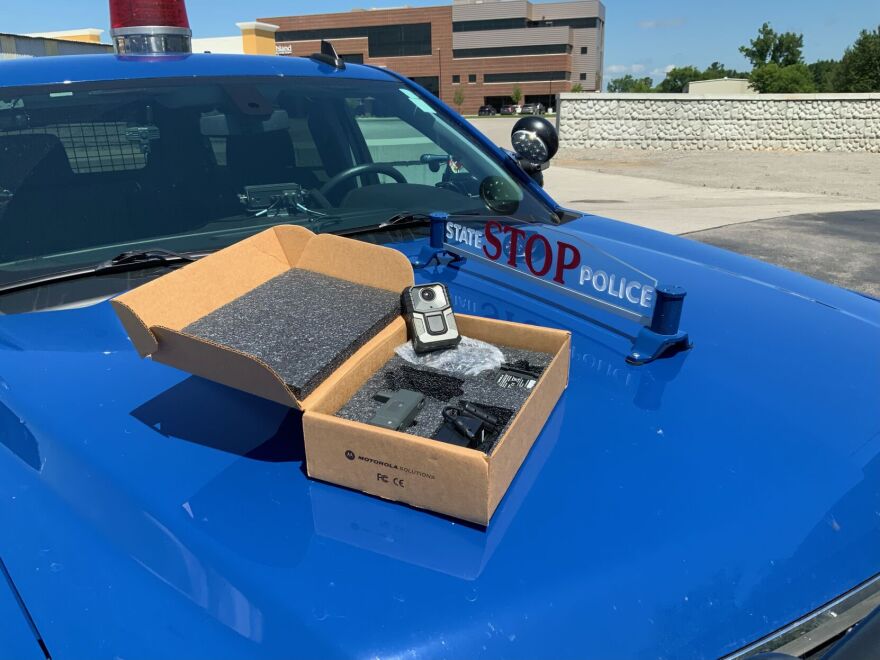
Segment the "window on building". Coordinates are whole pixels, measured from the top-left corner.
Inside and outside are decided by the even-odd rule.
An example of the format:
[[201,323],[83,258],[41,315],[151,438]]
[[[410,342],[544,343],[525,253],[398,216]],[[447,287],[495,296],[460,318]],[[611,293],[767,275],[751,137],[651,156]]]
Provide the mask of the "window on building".
[[586,17],[582,18],[556,19],[551,19],[536,21],[528,21],[527,27],[531,28],[538,27],[554,27],[565,26],[577,29],[590,28],[596,28],[598,24],[598,18],[594,17]]
[[410,78],[413,82],[423,87],[434,95],[439,95],[439,78],[435,76],[427,76],[421,77],[415,76]]
[[302,30],[284,31],[279,31],[275,33],[275,42],[304,41],[326,39],[341,39],[348,38],[367,37],[369,28],[365,26],[351,27],[322,28]]
[[431,54],[431,23],[415,23],[411,24],[379,26],[335,27],[287,31],[280,31],[275,34],[276,42],[287,42],[341,39],[367,37],[370,57],[393,57]]
[[538,45],[510,46],[457,49],[453,50],[453,58],[474,58],[497,57],[504,57],[524,55],[561,54],[570,53],[572,47],[567,44],[540,44]]
[[460,82],[460,75],[453,75],[452,78],[452,83],[455,84],[459,84]]
[[579,79],[582,81],[585,81],[587,77],[587,74],[585,73],[580,73]]
[[524,28],[527,26],[527,20],[523,17],[519,18],[492,19],[484,20],[476,20],[453,22],[453,32],[479,31]]
[[395,57],[427,55],[431,55],[431,23],[426,23],[378,26],[368,28],[368,48],[370,57]]
[[588,47],[584,46],[580,48],[580,52],[582,55],[588,53]]
[[472,84],[477,82],[477,75],[475,74],[469,74],[468,77],[468,82]]
[[341,54],[340,56],[343,61],[355,64],[364,64],[364,58],[363,54],[359,53],[352,53],[350,54]]
[[527,72],[497,73],[488,73],[484,74],[484,83],[490,83],[520,82],[541,81],[566,80],[570,79],[570,72],[564,71],[531,71]]

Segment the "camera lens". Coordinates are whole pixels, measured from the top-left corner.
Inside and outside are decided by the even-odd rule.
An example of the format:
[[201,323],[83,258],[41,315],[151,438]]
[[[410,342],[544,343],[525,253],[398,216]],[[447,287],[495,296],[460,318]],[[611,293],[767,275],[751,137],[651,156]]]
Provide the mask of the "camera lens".
[[431,288],[425,288],[420,291],[420,298],[426,302],[432,302],[436,297],[436,292]]

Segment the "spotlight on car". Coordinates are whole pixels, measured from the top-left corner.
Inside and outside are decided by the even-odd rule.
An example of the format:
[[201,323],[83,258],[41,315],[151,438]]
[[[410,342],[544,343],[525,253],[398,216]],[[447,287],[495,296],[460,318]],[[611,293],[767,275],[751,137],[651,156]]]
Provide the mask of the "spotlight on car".
[[512,130],[511,138],[514,151],[523,160],[532,164],[539,165],[549,162],[558,150],[559,141],[556,129],[548,120],[537,116],[527,116],[517,121]]

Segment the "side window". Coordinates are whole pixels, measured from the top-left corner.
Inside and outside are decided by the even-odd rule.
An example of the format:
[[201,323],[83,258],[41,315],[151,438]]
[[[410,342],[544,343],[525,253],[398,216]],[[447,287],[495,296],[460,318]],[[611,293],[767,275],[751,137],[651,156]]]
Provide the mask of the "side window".
[[[354,113],[357,124],[363,136],[373,162],[391,165],[401,172],[409,183],[428,185],[434,186],[442,181],[446,168],[446,159],[442,158],[448,153],[425,135],[396,115],[373,114],[372,99],[349,99],[349,107],[354,108]],[[385,175],[380,175],[380,180],[384,183],[394,181]],[[425,163],[433,159],[437,171]]]
[[311,171],[319,181],[323,182],[329,178],[326,172],[320,153],[305,117],[291,117],[289,123],[289,131],[293,145],[297,166]]

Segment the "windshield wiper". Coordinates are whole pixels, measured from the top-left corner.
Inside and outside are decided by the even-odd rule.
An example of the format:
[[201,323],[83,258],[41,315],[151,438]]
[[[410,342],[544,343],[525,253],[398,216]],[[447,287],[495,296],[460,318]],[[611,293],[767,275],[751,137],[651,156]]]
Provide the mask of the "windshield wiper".
[[159,248],[151,249],[124,252],[110,259],[88,267],[44,275],[14,282],[0,286],[0,294],[21,290],[54,283],[94,276],[166,266],[170,267],[195,261],[209,252],[193,253],[181,253]]
[[[399,212],[378,225],[372,225],[357,227],[348,230],[344,230],[336,233],[341,236],[349,236],[368,233],[372,233],[395,229],[423,226],[430,224],[430,214],[422,212]],[[447,214],[452,219],[463,217],[470,217],[483,216],[484,212],[476,209]]]
[[195,261],[198,257],[163,249],[149,249],[140,251],[127,251],[97,265],[91,270],[92,274],[100,274],[108,272],[116,272],[130,269],[134,270],[156,265],[172,264],[179,262],[189,263]]

